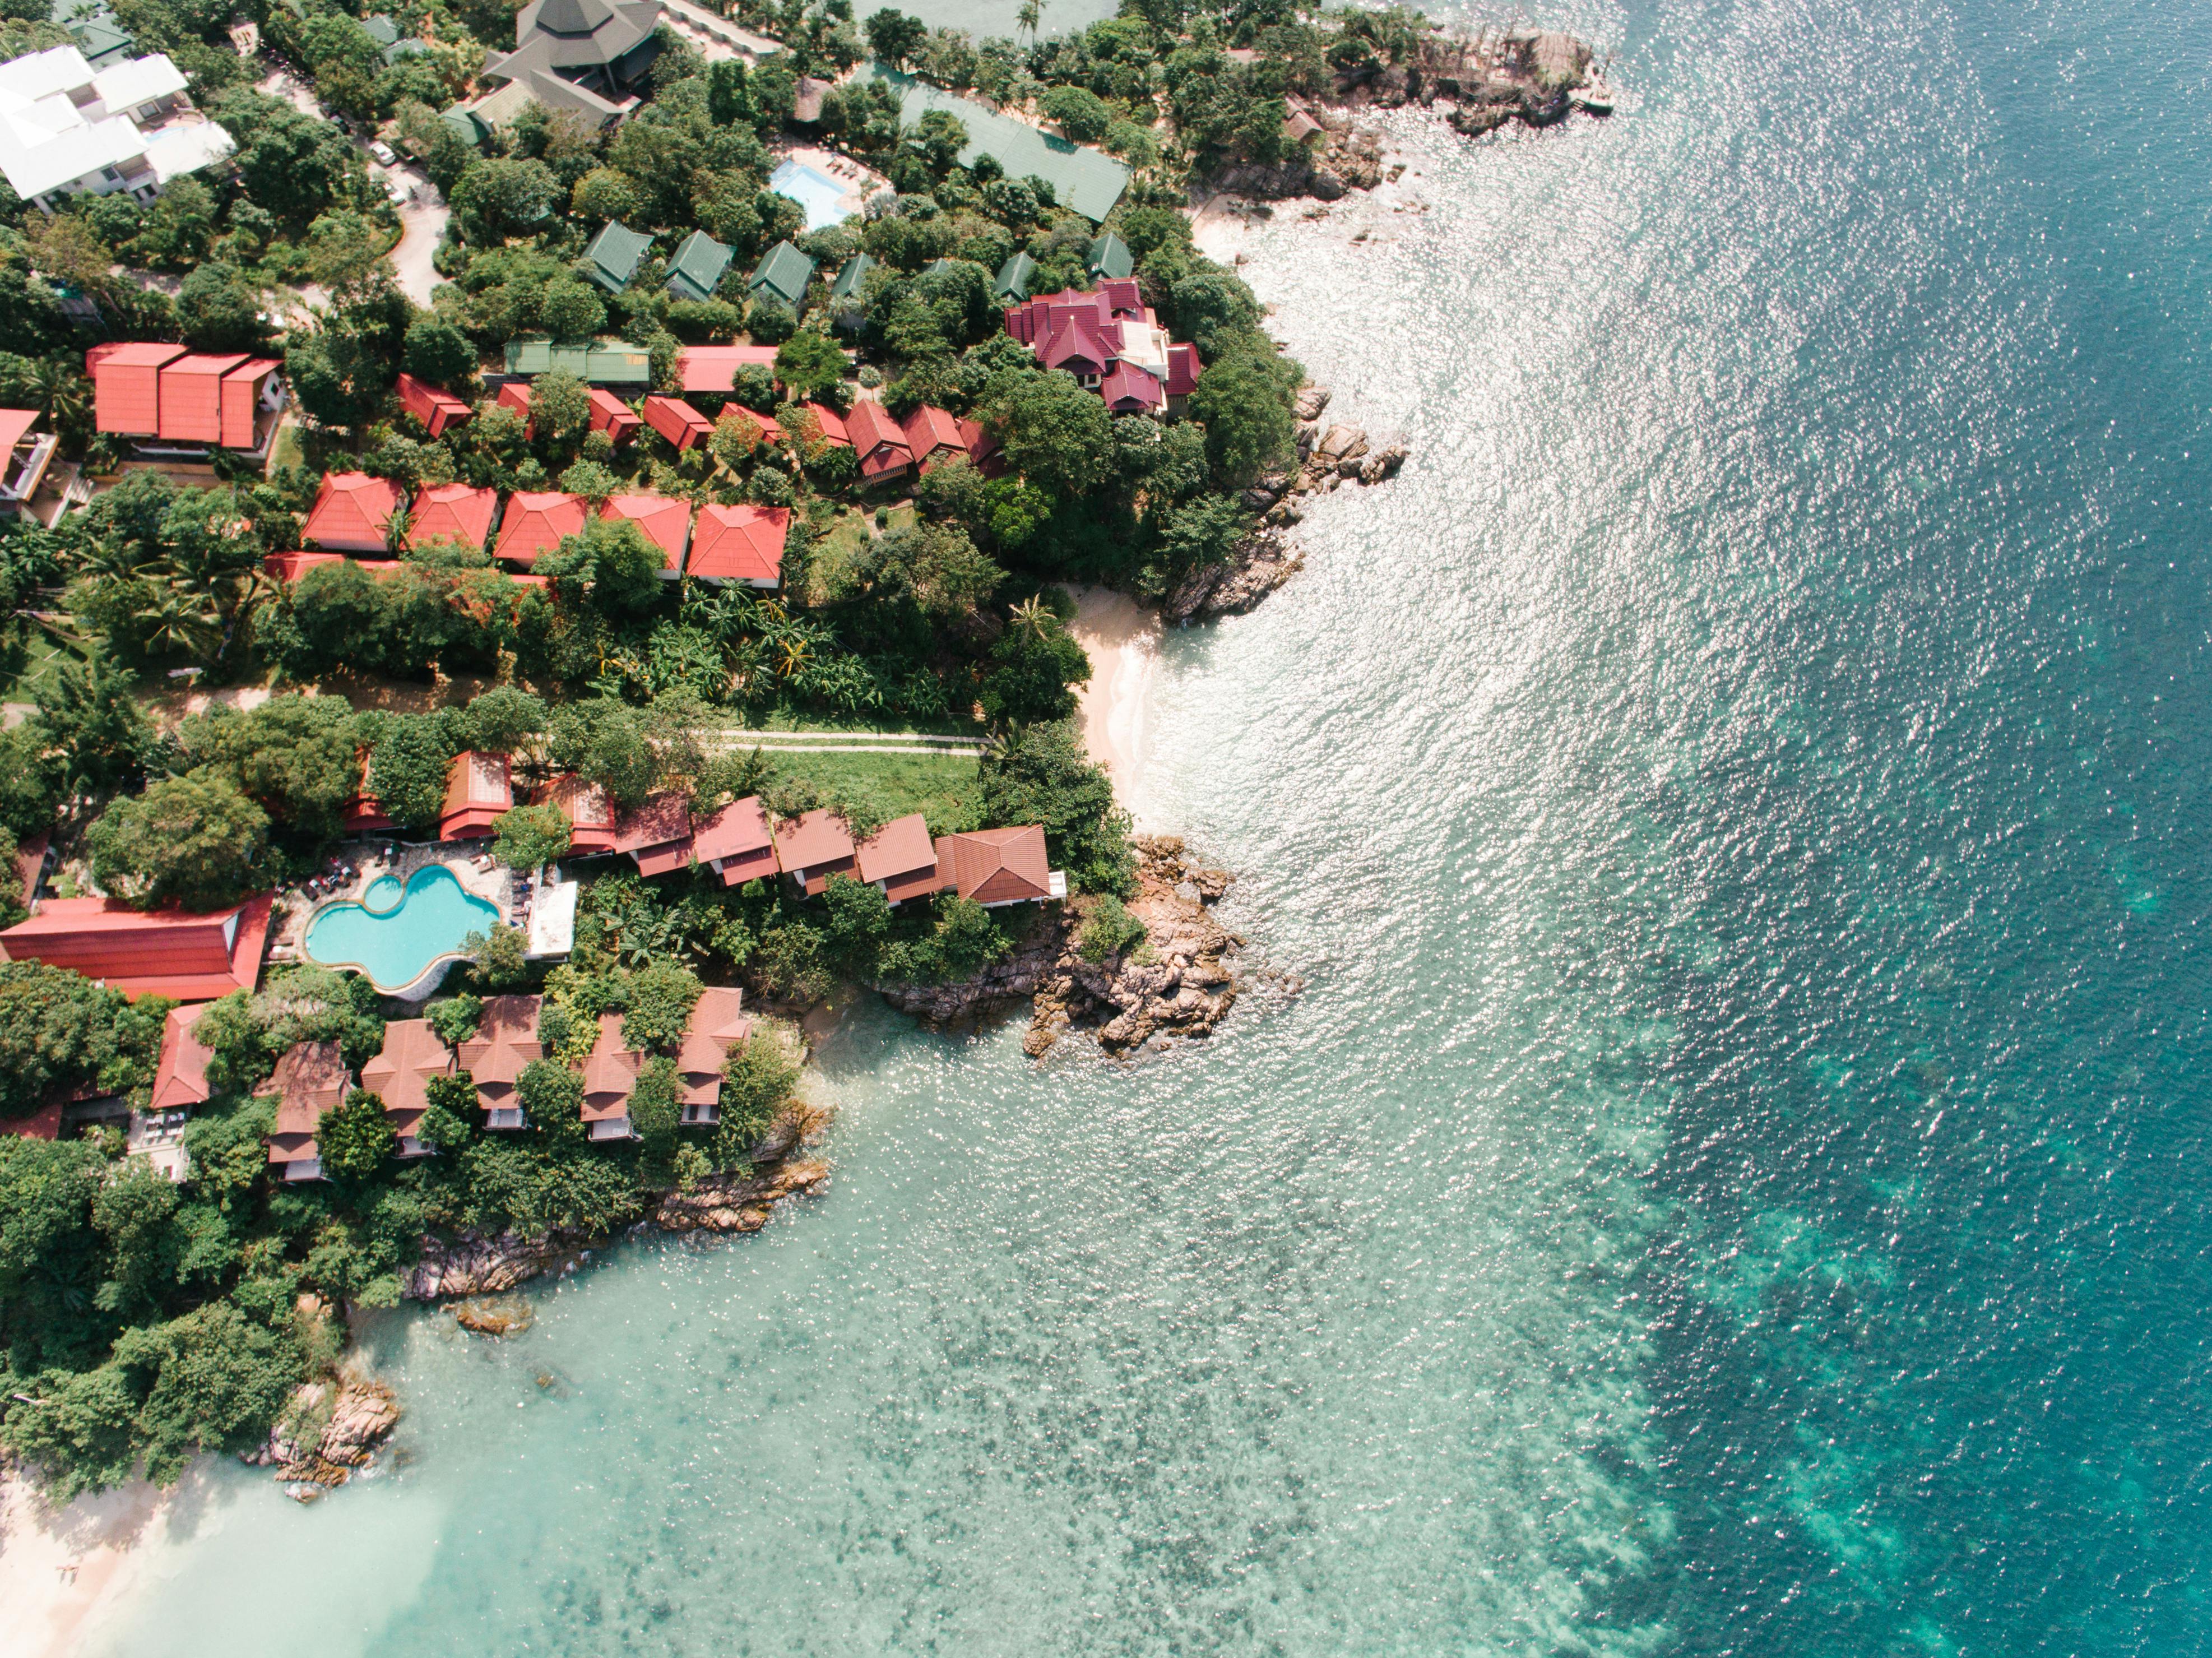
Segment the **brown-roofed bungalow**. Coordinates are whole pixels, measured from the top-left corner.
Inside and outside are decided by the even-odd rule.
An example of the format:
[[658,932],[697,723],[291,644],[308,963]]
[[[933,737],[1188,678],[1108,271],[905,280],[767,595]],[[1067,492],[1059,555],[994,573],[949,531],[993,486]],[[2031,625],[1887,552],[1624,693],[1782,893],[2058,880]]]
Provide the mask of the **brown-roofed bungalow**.
[[568,819],[571,829],[570,856],[593,856],[612,852],[617,847],[616,813],[605,788],[572,774],[563,774],[548,781],[537,793],[534,803],[556,805]]
[[820,896],[831,875],[854,876],[856,866],[854,843],[843,821],[828,809],[818,809],[775,823],[775,841],[779,868],[809,896]]
[[240,988],[251,989],[257,981],[269,924],[271,900],[264,895],[207,914],[191,914],[173,905],[142,913],[108,897],[46,898],[32,917],[0,933],[0,948],[9,960],[39,960],[104,981],[131,998],[154,993],[185,1000],[215,999]]
[[467,750],[455,756],[449,767],[448,786],[439,819],[439,838],[442,841],[488,838],[495,834],[494,820],[512,808],[513,799],[509,758],[507,755]]
[[477,1084],[478,1102],[487,1114],[487,1130],[518,1130],[526,1126],[515,1085],[525,1066],[544,1055],[544,1046],[537,1035],[542,999],[536,995],[502,995],[485,999],[476,1034],[459,1045],[459,1064]]
[[1041,826],[1031,825],[975,830],[939,837],[935,843],[939,872],[959,897],[973,900],[987,908],[1066,896],[1066,874],[1050,870],[1044,832]]
[[734,886],[750,879],[772,878],[779,869],[775,837],[764,806],[757,797],[749,796],[725,805],[696,823],[693,832],[692,852],[699,862],[720,872],[726,886]]
[[659,876],[688,866],[692,858],[692,835],[687,800],[683,793],[673,791],[654,796],[635,811],[621,814],[617,820],[615,851],[632,857],[642,876]]
[[270,1077],[256,1091],[258,1096],[276,1097],[277,1104],[274,1132],[267,1137],[268,1161],[287,1182],[322,1178],[316,1137],[323,1114],[343,1102],[349,1076],[337,1042],[298,1042],[277,1060]]
[[940,874],[936,850],[921,813],[913,813],[884,824],[872,835],[856,845],[855,856],[859,879],[878,887],[892,904],[939,891],[948,884]]
[[724,1063],[730,1048],[749,1038],[752,1023],[742,1014],[743,993],[736,987],[706,987],[695,1005],[677,1059],[680,1121],[687,1126],[708,1126],[720,1122],[719,1101]]
[[901,428],[880,404],[864,398],[855,402],[845,419],[846,429],[858,460],[860,476],[864,483],[873,484],[893,482],[905,477],[913,470],[915,457]]
[[627,1045],[623,1035],[623,1019],[620,1014],[603,1013],[599,1017],[599,1035],[583,1066],[584,1095],[580,1114],[592,1141],[634,1138],[629,1114],[629,1099],[647,1056]]
[[192,1035],[193,1027],[211,1004],[204,1001],[187,1004],[172,1009],[167,1017],[148,1108],[156,1112],[187,1110],[204,1102],[211,1094],[206,1074],[212,1053]]
[[382,1098],[386,1116],[398,1136],[398,1155],[403,1157],[423,1157],[434,1149],[416,1137],[421,1117],[428,1106],[428,1084],[432,1077],[456,1073],[454,1056],[424,1019],[387,1021],[382,1049],[362,1068],[362,1085]]
[[356,471],[325,474],[303,529],[302,540],[313,546],[329,550],[362,553],[390,551],[390,520],[404,507],[405,496],[397,483]]

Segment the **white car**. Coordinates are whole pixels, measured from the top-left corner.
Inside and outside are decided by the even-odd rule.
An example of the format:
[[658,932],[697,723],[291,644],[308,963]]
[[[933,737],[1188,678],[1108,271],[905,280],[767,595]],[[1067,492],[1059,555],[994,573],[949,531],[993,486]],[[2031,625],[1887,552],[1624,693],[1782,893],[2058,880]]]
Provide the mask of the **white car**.
[[414,200],[415,190],[397,177],[387,175],[383,180],[385,192],[395,206],[404,207]]
[[380,163],[388,167],[396,165],[398,159],[395,153],[389,145],[380,141],[370,143],[368,148],[369,154]]

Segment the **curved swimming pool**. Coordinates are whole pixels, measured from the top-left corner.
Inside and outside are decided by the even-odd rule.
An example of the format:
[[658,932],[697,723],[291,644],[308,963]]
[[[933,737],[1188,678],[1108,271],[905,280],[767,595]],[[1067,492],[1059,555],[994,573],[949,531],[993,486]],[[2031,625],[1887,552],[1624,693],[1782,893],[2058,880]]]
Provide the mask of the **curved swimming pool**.
[[331,904],[310,920],[304,939],[305,955],[320,965],[360,969],[378,989],[390,994],[410,986],[441,957],[459,953],[470,932],[488,932],[501,918],[497,906],[465,890],[449,868],[434,864],[418,871],[404,884],[390,875],[377,878],[365,890],[362,901]]

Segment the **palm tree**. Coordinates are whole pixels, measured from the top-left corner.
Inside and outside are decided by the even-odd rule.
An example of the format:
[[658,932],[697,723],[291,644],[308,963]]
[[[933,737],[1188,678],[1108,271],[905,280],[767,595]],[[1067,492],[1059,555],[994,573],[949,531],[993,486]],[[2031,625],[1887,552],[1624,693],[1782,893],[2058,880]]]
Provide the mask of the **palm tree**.
[[1017,15],[1017,35],[1027,33],[1033,45],[1038,33],[1042,13],[1044,8],[1044,0],[1024,0]]
[[1042,602],[1041,596],[1033,596],[1012,608],[1009,621],[1010,627],[1027,631],[1041,642],[1058,623],[1058,618],[1053,610]]

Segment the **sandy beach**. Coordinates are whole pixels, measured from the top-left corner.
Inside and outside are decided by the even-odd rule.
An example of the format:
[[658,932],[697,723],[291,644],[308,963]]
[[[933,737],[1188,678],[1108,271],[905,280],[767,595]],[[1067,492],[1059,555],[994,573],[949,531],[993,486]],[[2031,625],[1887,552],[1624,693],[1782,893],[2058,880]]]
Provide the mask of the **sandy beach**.
[[71,1658],[90,1619],[119,1594],[131,1575],[134,1548],[155,1529],[171,1497],[143,1480],[76,1501],[58,1510],[48,1508],[27,1479],[16,1473],[0,1480],[0,1604],[8,1609],[0,1624],[0,1658]]
[[1069,631],[1091,659],[1091,680],[1079,693],[1079,718],[1090,756],[1109,771],[1118,802],[1134,813],[1133,787],[1146,748],[1147,702],[1158,662],[1160,625],[1157,616],[1124,595],[1102,587],[1073,588],[1078,610]]

